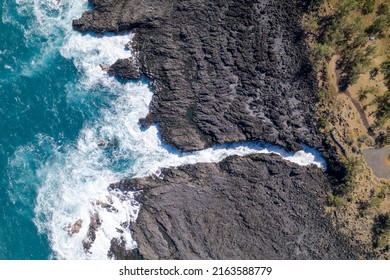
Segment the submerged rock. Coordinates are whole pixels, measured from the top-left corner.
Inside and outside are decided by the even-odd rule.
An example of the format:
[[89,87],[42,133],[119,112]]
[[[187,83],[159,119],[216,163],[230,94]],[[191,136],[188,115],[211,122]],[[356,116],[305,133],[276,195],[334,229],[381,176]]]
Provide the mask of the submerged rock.
[[82,243],[85,253],[89,253],[91,248],[93,244],[96,239],[96,233],[101,225],[101,221],[98,212],[94,212],[94,213],[90,215],[90,223],[88,228],[87,235],[83,240]]
[[72,225],[67,226],[69,227],[64,228],[65,231],[67,231],[69,236],[73,236],[74,234],[79,233],[82,226],[82,221],[83,220],[79,219]]

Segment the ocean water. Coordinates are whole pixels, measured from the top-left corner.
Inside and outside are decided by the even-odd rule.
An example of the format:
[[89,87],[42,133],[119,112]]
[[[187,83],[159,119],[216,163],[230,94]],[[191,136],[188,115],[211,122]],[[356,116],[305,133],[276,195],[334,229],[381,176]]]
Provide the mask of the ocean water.
[[[162,143],[156,125],[142,131],[138,124],[138,119],[147,115],[149,104],[153,95],[146,80],[126,83],[109,76],[101,69],[100,64],[110,65],[120,58],[130,57],[133,53],[123,46],[131,40],[132,34],[97,36],[92,34],[82,35],[72,30],[71,22],[89,7],[86,0],[2,0],[0,7],[0,178],[0,259],[106,259],[111,239],[115,237],[124,239],[129,249],[137,246],[130,233],[129,222],[136,220],[140,206],[131,192],[123,193],[108,190],[108,185],[124,178],[159,174],[160,168],[200,162],[217,162],[230,155],[245,155],[253,153],[276,153],[288,160],[303,165],[313,164],[325,169],[326,164],[317,151],[306,146],[302,152],[288,153],[278,147],[265,143],[239,143],[217,146],[194,153],[181,153]],[[88,228],[91,218],[97,215],[101,222],[94,241],[88,239]],[[78,220],[82,221],[80,232],[70,235],[68,229]],[[93,246],[86,250],[82,244],[91,241]],[[110,205],[111,209],[107,209],[104,205]]]

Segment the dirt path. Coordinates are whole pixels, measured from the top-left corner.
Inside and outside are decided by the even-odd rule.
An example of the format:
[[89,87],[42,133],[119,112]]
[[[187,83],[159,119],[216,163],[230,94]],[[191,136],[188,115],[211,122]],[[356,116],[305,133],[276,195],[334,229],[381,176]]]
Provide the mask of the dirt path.
[[337,67],[337,62],[338,58],[337,58],[334,69],[333,69],[336,79],[337,87],[339,91],[340,92],[348,96],[348,97],[352,102],[359,114],[361,120],[368,133],[370,136],[374,136],[374,134],[370,127],[367,117],[363,109],[358,101],[353,97],[348,88],[346,90],[342,91],[339,86],[341,77],[341,72]]

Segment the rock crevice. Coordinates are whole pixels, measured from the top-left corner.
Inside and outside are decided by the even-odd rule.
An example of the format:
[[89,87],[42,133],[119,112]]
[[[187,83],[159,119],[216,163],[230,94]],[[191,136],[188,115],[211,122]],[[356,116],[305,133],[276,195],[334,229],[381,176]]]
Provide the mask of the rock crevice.
[[317,100],[316,82],[309,63],[300,25],[300,20],[304,10],[303,1],[278,1],[264,0],[260,1],[232,0],[207,1],[203,0],[169,1],[145,0],[101,1],[93,0],[94,9],[84,13],[80,19],[73,22],[74,28],[83,32],[92,31],[97,33],[116,32],[134,30],[133,47],[137,52],[137,66],[133,60],[120,60],[111,67],[112,72],[125,79],[132,79],[144,75],[153,80],[152,86],[155,91],[149,115],[140,122],[146,126],[155,123],[159,124],[162,137],[169,144],[183,151],[201,150],[214,144],[250,140],[265,141],[295,150],[300,149],[300,143],[306,143],[314,147],[322,147],[322,141],[316,129],[315,104]]
[[153,177],[125,180],[110,187],[125,190],[137,189],[144,191],[141,199],[142,207],[137,222],[132,225],[135,237],[139,245],[139,252],[145,259],[343,259],[356,258],[356,254],[345,239],[333,226],[322,205],[326,198],[326,193],[331,187],[322,171],[314,166],[303,167],[285,161],[275,155],[253,155],[244,158],[238,157],[230,157],[219,163],[188,165],[162,171],[162,179]]

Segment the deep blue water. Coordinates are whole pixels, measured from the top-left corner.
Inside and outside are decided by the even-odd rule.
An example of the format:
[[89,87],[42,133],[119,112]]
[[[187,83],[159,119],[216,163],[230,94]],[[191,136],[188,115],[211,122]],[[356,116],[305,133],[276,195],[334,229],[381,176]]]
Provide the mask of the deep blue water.
[[[9,161],[18,147],[26,146],[30,143],[38,143],[37,135],[42,134],[51,137],[52,141],[59,144],[75,141],[85,119],[89,117],[87,110],[80,105],[69,106],[66,100],[66,84],[76,80],[78,73],[72,62],[63,58],[58,51],[54,51],[49,61],[43,61],[50,67],[44,67],[31,72],[28,77],[25,73],[34,58],[41,53],[40,44],[27,44],[23,31],[19,26],[1,21],[0,26],[0,176],[1,180],[0,197],[0,259],[48,259],[51,253],[48,238],[45,234],[38,234],[37,229],[33,222],[36,193],[34,173],[27,176],[31,181],[26,180],[26,174],[20,174],[24,170],[9,166]],[[29,170],[35,170],[37,161],[43,161],[51,155],[43,146],[34,152],[34,157],[25,159],[24,164],[29,165]],[[35,19],[26,17],[22,18],[15,13],[12,15],[17,19],[21,26],[26,28]],[[3,14],[3,2],[0,6],[0,14]],[[18,199],[10,199],[14,195]]]
[[[110,191],[107,187],[125,177],[142,176],[158,172],[159,168],[199,162],[217,162],[230,155],[246,155],[250,153],[273,152],[301,165],[314,164],[326,167],[318,152],[305,146],[305,152],[289,153],[278,147],[263,143],[238,143],[231,145],[222,145],[192,153],[182,153],[162,143],[156,126],[146,129],[139,128],[138,120],[146,116],[152,95],[146,81],[130,83],[116,80],[101,69],[100,64],[108,65],[114,63],[116,59],[129,57],[131,53],[123,47],[132,37],[128,34],[115,35],[109,34],[99,38],[90,34],[82,35],[72,30],[70,22],[88,8],[87,0],[0,0],[0,226],[0,259],[106,259],[111,239],[118,238],[126,240],[129,249],[136,247],[128,225],[130,221],[135,221],[140,206],[134,199],[133,194]],[[102,220],[97,237],[90,251],[85,251],[82,245],[87,235],[89,218],[97,212]],[[70,235],[67,229],[79,219],[84,222],[79,233]],[[119,212],[111,212],[99,206],[101,202],[112,204]],[[97,144],[102,142],[115,144],[102,148]]]
[[[128,227],[123,223],[135,219],[139,207],[130,194],[111,193],[107,188],[109,184],[120,180],[124,175],[131,176],[136,174],[138,170],[146,170],[144,159],[160,152],[156,131],[141,131],[137,122],[139,118],[146,115],[152,94],[146,83],[125,83],[107,75],[101,68],[101,64],[110,65],[118,58],[130,57],[130,53],[124,46],[131,39],[127,33],[116,37],[109,33],[101,39],[91,34],[82,35],[72,30],[71,25],[72,19],[79,17],[89,6],[86,0],[63,1],[53,0],[2,0],[0,7],[0,206],[0,259],[75,259],[106,258],[111,239],[115,237],[124,238],[128,241],[128,246],[135,246]],[[85,251],[82,245],[87,236],[87,226],[91,216],[98,212],[103,221],[99,231],[104,233],[95,240],[91,251]],[[79,234],[70,235],[67,229],[80,218],[84,223]],[[99,207],[98,202],[111,202],[119,212],[112,213]],[[98,142],[116,143],[110,148],[100,148]],[[132,165],[140,158],[137,170]],[[122,234],[117,228],[123,228]]]

